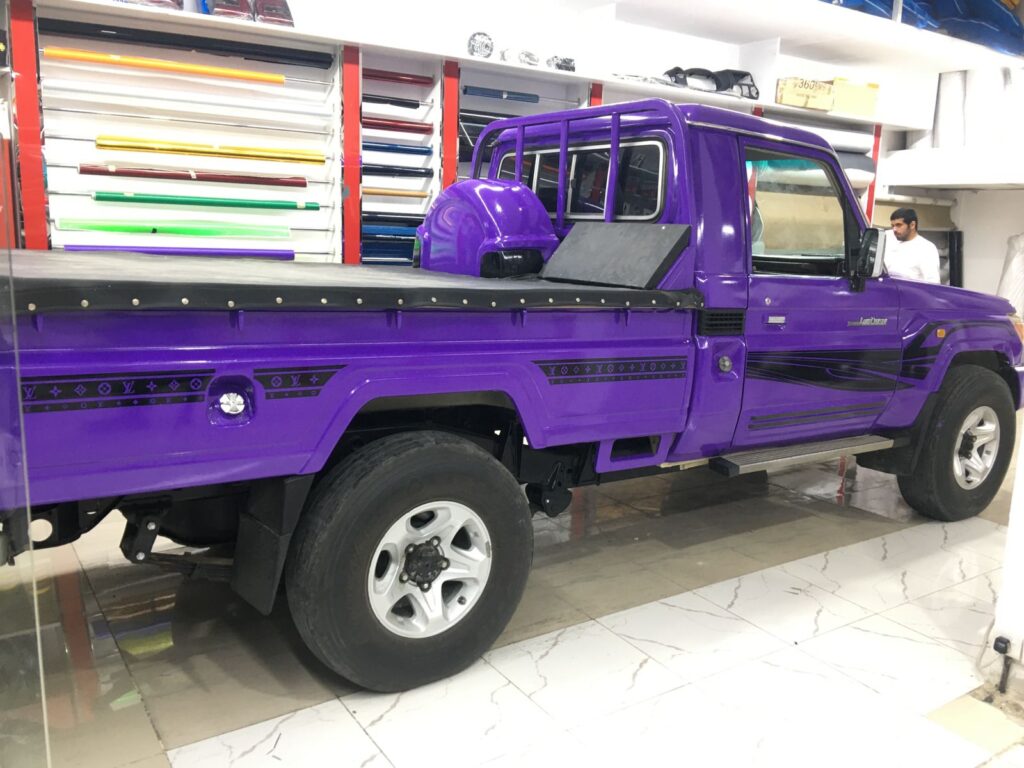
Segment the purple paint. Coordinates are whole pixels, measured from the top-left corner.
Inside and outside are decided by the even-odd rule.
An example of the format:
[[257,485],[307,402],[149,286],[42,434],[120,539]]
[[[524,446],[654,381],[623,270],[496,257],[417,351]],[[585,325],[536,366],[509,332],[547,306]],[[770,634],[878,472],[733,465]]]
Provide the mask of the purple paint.
[[295,251],[282,249],[204,248],[184,247],[148,246],[113,246],[91,245],[64,245],[62,250],[81,252],[125,252],[158,255],[178,255],[212,257],[239,258],[260,258],[278,260],[295,260]]

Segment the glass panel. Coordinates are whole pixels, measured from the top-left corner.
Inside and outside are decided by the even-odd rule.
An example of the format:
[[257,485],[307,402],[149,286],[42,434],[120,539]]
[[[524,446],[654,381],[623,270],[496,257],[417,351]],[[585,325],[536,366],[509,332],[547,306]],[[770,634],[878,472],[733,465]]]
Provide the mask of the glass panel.
[[[539,168],[536,182],[535,191],[547,210],[552,214],[556,213],[557,205],[558,170],[559,152],[544,152],[538,155]],[[571,168],[572,154],[570,152],[566,162],[571,166],[567,171],[567,176]]]
[[[504,155],[501,161],[498,172],[498,179],[511,181],[515,179],[515,153]],[[522,173],[523,179],[527,185],[532,184],[534,164],[537,156],[530,154],[524,154],[523,160]]]
[[606,192],[610,149],[599,149],[581,150],[575,153],[575,163],[573,176],[570,213],[579,216],[602,216],[604,212],[605,196]]
[[748,149],[746,163],[751,209],[751,238],[755,272],[781,272],[793,274],[834,275],[845,254],[844,207],[831,175],[824,164],[812,159]]
[[630,217],[647,217],[657,215],[659,206],[659,196],[662,184],[662,152],[659,145],[622,146],[619,150],[619,166],[617,180],[615,202],[615,218]]

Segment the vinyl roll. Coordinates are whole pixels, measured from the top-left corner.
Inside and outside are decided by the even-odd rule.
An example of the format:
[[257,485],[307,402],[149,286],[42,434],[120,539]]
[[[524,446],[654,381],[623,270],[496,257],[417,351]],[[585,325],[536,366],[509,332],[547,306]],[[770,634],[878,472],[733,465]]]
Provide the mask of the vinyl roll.
[[363,176],[407,177],[433,178],[434,174],[433,169],[427,168],[415,168],[411,167],[370,164],[364,163],[362,166]]
[[362,219],[363,224],[375,224],[392,225],[410,227],[414,230],[424,222],[424,215],[397,213],[363,212]]
[[229,146],[112,136],[97,136],[95,142],[97,148],[102,149],[208,156],[318,164],[323,164],[326,159],[323,153],[315,150],[292,150],[273,148]]
[[364,223],[361,228],[364,235],[384,236],[393,237],[404,237],[414,239],[416,235],[416,227],[407,227],[383,225],[369,225]]
[[63,231],[91,231],[134,234],[154,234],[208,237],[263,238],[284,239],[290,237],[291,232],[287,226],[267,225],[248,225],[231,222],[197,221],[138,221],[91,219],[60,218],[55,221],[57,229]]
[[237,174],[189,169],[152,168],[131,166],[127,167],[113,164],[82,164],[78,166],[78,173],[83,175],[190,181],[221,183],[246,184],[303,188],[307,187],[308,183],[305,177],[287,177],[256,174]]
[[367,104],[384,105],[407,109],[417,109],[426,104],[415,99],[368,94],[362,94],[362,103]]
[[321,210],[318,202],[300,202],[284,200],[262,200],[239,198],[229,198],[138,193],[131,193],[98,191],[93,193],[93,199],[99,202],[138,204],[180,205],[257,209],[294,210]]
[[370,80],[428,87],[434,85],[434,80],[431,76],[418,75],[378,69],[364,68],[362,74],[364,80]]
[[257,258],[277,260],[295,260],[295,251],[283,249],[204,248],[143,246],[127,246],[77,245],[65,244],[62,250],[76,252],[118,252],[137,253],[151,255],[178,255],[233,258]]
[[429,156],[433,154],[433,149],[429,146],[420,146],[391,143],[365,141],[361,143],[363,151],[370,151],[401,154],[406,154],[422,156]]
[[183,63],[153,58],[102,53],[84,50],[50,46],[43,48],[43,59],[60,60],[175,73],[274,84],[284,84],[286,80],[284,75],[231,68]]
[[361,121],[363,127],[366,128],[411,133],[427,135],[433,133],[434,129],[432,125],[424,123],[386,118],[370,117],[364,116]]
[[462,94],[469,96],[474,96],[493,99],[513,101],[528,103],[539,103],[540,99],[539,95],[525,92],[511,91],[485,87],[467,85],[462,87]]
[[372,187],[363,187],[361,191],[363,195],[375,196],[412,198],[425,199],[430,195],[426,192],[411,190],[403,190]]

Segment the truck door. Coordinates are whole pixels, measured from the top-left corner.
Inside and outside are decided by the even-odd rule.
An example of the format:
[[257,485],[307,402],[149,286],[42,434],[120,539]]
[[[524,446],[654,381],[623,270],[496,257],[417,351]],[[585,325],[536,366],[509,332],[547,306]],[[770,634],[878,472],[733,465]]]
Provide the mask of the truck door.
[[748,307],[745,328],[747,350],[743,403],[733,445],[743,447],[869,433],[893,394],[900,366],[901,346],[897,323],[899,292],[891,279],[868,280],[861,290],[854,290],[844,272],[844,259],[859,243],[862,225],[847,182],[827,153],[770,142],[747,140],[739,145],[747,175],[747,238],[750,261]]

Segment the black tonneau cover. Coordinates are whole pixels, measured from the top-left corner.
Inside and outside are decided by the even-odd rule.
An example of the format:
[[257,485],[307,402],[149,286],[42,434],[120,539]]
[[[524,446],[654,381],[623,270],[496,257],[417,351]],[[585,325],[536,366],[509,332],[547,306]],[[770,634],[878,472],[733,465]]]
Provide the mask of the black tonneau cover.
[[59,251],[13,251],[12,256],[17,312],[173,309],[185,310],[240,309],[279,310],[335,310],[453,308],[478,310],[597,308],[627,308],[641,310],[694,309],[704,304],[698,291],[642,290],[548,281],[541,278],[488,279],[431,272],[419,269],[261,261],[257,259],[229,259],[110,253],[67,253]]

